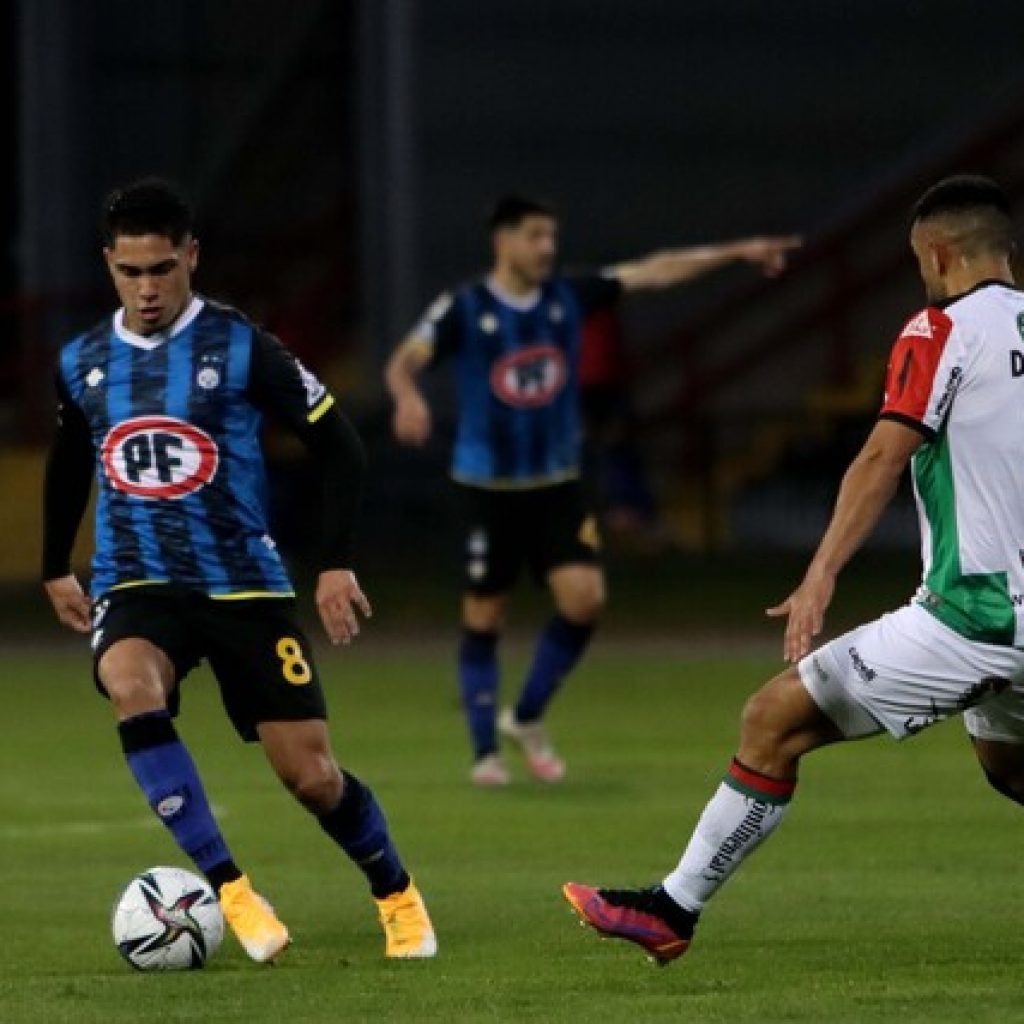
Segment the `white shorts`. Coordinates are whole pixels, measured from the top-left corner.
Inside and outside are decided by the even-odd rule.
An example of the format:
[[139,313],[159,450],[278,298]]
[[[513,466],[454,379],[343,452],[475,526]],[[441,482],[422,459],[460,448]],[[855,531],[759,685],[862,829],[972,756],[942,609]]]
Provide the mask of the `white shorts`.
[[802,682],[813,699],[849,739],[886,731],[899,740],[961,712],[969,733],[976,738],[1024,744],[1024,649],[972,642],[952,631],[917,603],[913,603],[836,638],[801,660],[798,667]]

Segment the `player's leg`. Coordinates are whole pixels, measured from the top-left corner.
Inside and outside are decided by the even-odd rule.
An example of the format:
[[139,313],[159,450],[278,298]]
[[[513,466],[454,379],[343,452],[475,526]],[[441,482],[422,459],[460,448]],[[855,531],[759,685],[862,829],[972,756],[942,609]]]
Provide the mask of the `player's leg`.
[[264,750],[274,770],[293,796],[316,817],[321,827],[363,873],[371,889],[386,936],[386,955],[395,958],[420,958],[434,956],[438,946],[424,902],[406,870],[392,840],[387,820],[371,789],[350,772],[340,769],[331,749],[326,723],[322,720],[299,721],[264,721],[256,726]]
[[458,654],[458,682],[473,753],[470,781],[479,786],[504,786],[511,780],[499,750],[497,724],[499,681],[498,643],[505,623],[508,595],[517,578],[522,557],[522,546],[520,542],[522,496],[460,485],[458,489],[465,522],[464,586],[462,602],[462,631]]
[[387,822],[371,790],[356,777],[340,769],[332,751],[326,725],[326,705],[308,639],[296,621],[291,601],[270,599],[228,603],[208,602],[204,624],[209,633],[209,660],[219,684],[226,709],[238,733],[247,741],[259,740],[275,772],[295,798],[315,816],[323,829],[360,869],[371,887],[388,940],[388,955],[402,958],[432,956],[437,946],[422,899],[412,883],[391,840]]
[[534,573],[545,580],[554,600],[555,614],[541,632],[519,697],[514,708],[504,710],[498,723],[503,734],[521,746],[533,776],[545,782],[559,782],[565,774],[565,765],[552,746],[542,720],[558,690],[586,651],[607,597],[603,571],[597,561],[597,537],[595,520],[585,507],[580,486],[575,482],[545,489],[534,496],[533,527],[529,556]]
[[216,888],[240,876],[215,821],[192,758],[177,734],[167,702],[177,700],[176,682],[196,663],[196,656],[189,646],[172,597],[131,592],[106,598],[97,604],[94,632],[95,675],[98,686],[110,700],[118,720],[118,732],[128,766],[151,807],[172,834],[177,843]]
[[974,748],[980,765],[991,786],[1002,795],[1024,806],[1024,736],[1018,742],[1010,743],[989,740],[973,739]]
[[288,932],[237,867],[220,832],[194,762],[173,726],[172,715],[177,703],[177,683],[200,659],[192,598],[159,590],[153,593],[127,592],[113,596],[96,627],[96,673],[98,682],[109,695],[122,721],[118,727],[129,766],[147,799],[182,849],[206,876],[219,896],[225,916],[247,953],[256,961],[269,961],[289,943]]
[[129,769],[153,810],[170,832],[180,848],[206,876],[215,890],[240,876],[213,815],[192,758],[177,733],[167,706],[167,696],[174,686],[176,674],[172,661],[162,650],[143,638],[128,638],[113,643],[97,662],[97,676],[115,708],[121,744]]
[[1006,679],[998,695],[977,707],[968,710],[963,717],[981,768],[992,787],[1003,796],[1024,805],[1024,689],[1012,686]]
[[[665,890],[683,907],[697,913],[742,862],[784,819],[797,783],[799,759],[821,746],[848,738],[820,708],[802,682],[798,668],[792,667],[774,678],[748,700],[742,712],[739,745],[723,781],[702,814],[690,842],[676,869],[664,879]],[[870,735],[881,730],[873,721],[858,735]]]
[[384,816],[371,791],[351,773],[342,772],[332,752],[325,720],[265,721],[256,725],[261,744],[273,769],[290,793],[303,805],[364,873],[375,898],[382,898],[404,890],[409,885],[409,877],[392,843]]
[[458,674],[461,700],[468,728],[473,754],[471,781],[480,786],[503,786],[509,783],[510,777],[499,751],[496,722],[500,675],[497,648],[505,622],[508,594],[466,591],[462,600],[462,633],[458,657]]
[[605,600],[605,585],[602,571],[597,565],[563,565],[548,573],[548,581],[556,607],[556,613],[541,632],[518,700],[514,707],[504,709],[498,719],[501,734],[516,743],[522,750],[531,773],[539,780],[550,783],[560,782],[565,774],[565,763],[554,749],[542,720],[550,704],[568,675],[580,660],[592,637],[598,616]]
[[702,908],[739,865],[782,823],[795,789],[799,759],[816,748],[845,738],[836,724],[824,714],[806,690],[795,667],[772,679],[749,699],[742,713],[739,748],[718,788],[705,808],[677,868],[658,885],[638,890],[601,889],[569,882],[562,891],[581,918],[603,934],[628,939],[642,946],[658,963],[667,963],[687,950]]
[[565,678],[578,663],[589,644],[606,601],[606,585],[603,570],[598,564],[576,564],[560,565],[549,572],[547,580],[555,604],[556,614],[547,624],[538,641],[533,660],[515,709],[516,720],[521,723],[537,722],[544,714]]
[[600,890],[569,884],[565,894],[584,919],[603,932],[635,941],[665,963],[686,950],[699,912],[737,867],[781,822],[795,787],[798,762],[808,752],[827,743],[875,735],[884,730],[901,739],[981,702],[978,712],[988,710],[988,701],[1008,678],[1024,678],[1024,653],[970,642],[949,630],[924,609],[912,604],[833,640],[772,681],[748,701],[743,713],[740,746],[723,782],[707,807],[676,870],[668,875],[661,886],[642,891]]
[[147,800],[180,848],[205,875],[220,898],[228,919],[249,955],[260,962],[272,958],[289,942],[287,930],[254,893],[234,861],[213,814],[195,763],[176,731],[167,701],[177,702],[176,682],[198,659],[187,638],[189,630],[174,596],[137,594],[118,595],[101,605],[93,636],[97,639],[95,673],[98,685],[110,699],[117,715],[119,736],[128,767]]

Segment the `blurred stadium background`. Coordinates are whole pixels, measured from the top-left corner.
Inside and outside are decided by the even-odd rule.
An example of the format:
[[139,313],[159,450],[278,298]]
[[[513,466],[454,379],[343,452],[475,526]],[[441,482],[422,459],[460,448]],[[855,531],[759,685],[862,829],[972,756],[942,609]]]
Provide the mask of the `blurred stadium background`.
[[[769,1020],[893,1020],[1021,1020],[1004,880],[1015,868],[1017,810],[988,796],[953,726],[898,750],[881,742],[823,756],[789,838],[763,856],[744,898],[723,900],[685,970],[641,976],[631,958],[567,935],[556,892],[568,869],[641,883],[674,861],[689,821],[719,773],[743,694],[778,663],[778,627],[764,625],[762,609],[785,594],[825,522],[841,472],[874,417],[890,340],[923,299],[905,239],[908,205],[936,177],[963,170],[996,175],[1024,213],[1024,75],[1021,1],[822,0],[195,0],[142,4],[120,0],[14,0],[0,6],[0,178],[0,651],[5,655],[0,718],[8,728],[0,757],[0,901],[6,921],[0,1011],[3,1021],[136,1021],[144,998],[179,1020],[336,1020],[335,999],[352,1020],[679,1020]],[[447,958],[430,977],[386,970],[357,884],[322,885],[335,862],[262,768],[232,742],[209,687],[196,686],[183,720],[240,844],[302,935],[289,972],[250,972],[236,948],[188,989],[147,977],[145,995],[107,947],[104,914],[126,874],[175,852],[147,818],[116,756],[106,710],[89,692],[84,644],[55,625],[38,586],[40,476],[52,418],[51,369],[58,344],[112,309],[95,227],[100,198],[118,181],[153,171],[178,178],[197,202],[203,255],[197,286],[261,318],[329,382],[362,431],[372,457],[358,568],[378,614],[356,649],[322,665],[344,753],[379,786],[441,920]],[[625,302],[618,321],[592,323],[587,369],[592,475],[604,502],[613,595],[605,629],[554,720],[575,774],[558,794],[519,784],[496,803],[465,785],[465,755],[452,671],[460,555],[444,475],[450,423],[444,375],[430,384],[441,427],[425,454],[394,445],[379,371],[390,348],[440,289],[477,272],[488,258],[481,222],[490,199],[509,188],[544,195],[562,211],[564,264],[596,266],[659,248],[764,232],[801,232],[808,243],[785,278],[770,283],[739,267],[677,293]],[[905,493],[843,583],[829,626],[833,630],[904,600],[915,583],[916,525]],[[313,483],[297,448],[272,436],[277,536],[296,566],[307,560]],[[544,614],[535,596],[522,594],[521,622]],[[528,651],[524,631],[509,646],[517,672]],[[808,846],[816,853],[805,874],[791,854]]]
[[[368,439],[373,467],[362,532],[366,568],[383,569],[428,555],[456,572],[449,502],[442,486],[448,422],[426,455],[400,452],[391,441],[379,370],[388,350],[438,290],[475,272],[488,257],[481,225],[489,199],[510,187],[549,197],[563,216],[563,263],[590,266],[659,248],[756,232],[802,232],[808,244],[782,282],[759,281],[743,267],[669,296],[629,301],[618,324],[596,324],[590,379],[595,478],[604,495],[613,550],[699,560],[713,553],[805,552],[824,522],[840,472],[874,413],[887,346],[921,295],[905,244],[905,208],[926,183],[956,169],[991,172],[1018,198],[1024,190],[1024,78],[1019,57],[1019,4],[993,0],[980,17],[951,0],[889,4],[863,0],[841,4],[641,0],[628,6],[584,0],[460,0],[260,3],[187,1],[143,7],[123,1],[28,0],[4,5],[4,175],[0,374],[0,577],[9,595],[34,580],[38,550],[37,499],[41,452],[51,423],[50,370],[57,345],[112,306],[94,232],[98,200],[114,182],[155,171],[180,179],[198,204],[204,253],[198,286],[266,322],[336,389]],[[275,443],[279,539],[301,561],[308,485],[297,451]],[[875,546],[913,553],[915,522],[905,497],[882,526]],[[442,374],[431,388],[442,409],[447,387]]]

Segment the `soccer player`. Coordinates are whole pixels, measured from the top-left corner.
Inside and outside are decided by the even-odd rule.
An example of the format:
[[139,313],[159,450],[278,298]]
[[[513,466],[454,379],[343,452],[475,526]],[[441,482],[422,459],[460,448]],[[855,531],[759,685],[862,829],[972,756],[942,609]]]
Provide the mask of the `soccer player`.
[[[929,304],[907,321],[892,349],[880,418],[844,477],[832,518],[800,585],[768,615],[787,617],[783,654],[791,666],[752,696],[742,712],[738,752],[702,815],[678,865],[660,884],[644,890],[600,889],[569,882],[563,892],[582,919],[603,934],[633,941],[664,964],[686,951],[703,907],[739,866],[783,821],[794,793],[800,758],[823,745],[887,732],[899,740],[961,712],[985,777],[999,793],[1024,804],[1024,294],[1014,286],[1009,260],[1013,247],[1008,201],[995,182],[978,176],[959,176],[940,181],[920,198],[913,211],[910,238]],[[808,653],[833,594],[838,574],[873,529],[909,463],[922,530],[923,580],[911,602]]]
[[[280,780],[366,876],[378,907],[389,958],[434,956],[436,940],[423,902],[394,847],[384,815],[369,787],[337,765],[328,736],[325,703],[309,644],[295,617],[292,586],[268,529],[260,424],[265,413],[293,430],[317,461],[323,482],[322,542],[316,604],[331,642],[348,644],[358,634],[357,611],[369,616],[371,608],[351,569],[352,524],[366,461],[361,441],[324,386],[279,343],[236,311],[193,293],[191,281],[199,257],[189,206],[173,185],[148,178],[112,192],[103,209],[104,256],[122,308],[61,349],[57,377],[59,424],[48,460],[44,496],[44,587],[61,622],[80,633],[91,633],[95,681],[113,706],[128,767],[153,810],[218,893],[225,916],[250,958],[271,961],[289,942],[289,932],[237,865],[211,811],[197,768],[174,728],[181,680],[206,657],[233,725],[244,741],[259,741]],[[71,551],[95,474],[98,485],[91,603],[69,568]]]
[[[586,649],[605,599],[604,577],[598,563],[598,531],[579,484],[581,436],[578,371],[581,320],[626,292],[674,287],[736,260],[757,263],[768,275],[781,272],[796,238],[753,238],[716,245],[664,251],[596,273],[565,277],[554,273],[558,223],[551,207],[516,195],[498,200],[489,221],[494,261],[489,275],[439,297],[394,353],[386,369],[386,382],[395,404],[393,428],[400,443],[420,447],[431,434],[431,412],[415,380],[422,370],[452,355],[458,383],[457,433],[450,473],[461,491],[467,519],[462,634],[458,663],[460,686],[474,754],[470,780],[481,786],[504,786],[511,778],[499,751],[498,732],[521,748],[532,775],[551,784],[562,779],[566,767],[551,745],[542,720],[553,696]],[[508,595],[524,563],[551,591],[556,613],[542,632],[517,704],[497,715],[498,675],[497,644],[504,622]]]

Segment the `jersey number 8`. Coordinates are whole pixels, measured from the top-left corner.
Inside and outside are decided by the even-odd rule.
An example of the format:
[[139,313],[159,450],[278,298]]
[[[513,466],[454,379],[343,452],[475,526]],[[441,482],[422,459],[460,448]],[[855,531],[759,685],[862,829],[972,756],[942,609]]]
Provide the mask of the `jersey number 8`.
[[298,641],[292,637],[285,636],[278,640],[275,651],[282,664],[282,674],[286,682],[293,685],[303,685],[309,683],[312,678],[312,671],[308,663],[305,659]]

